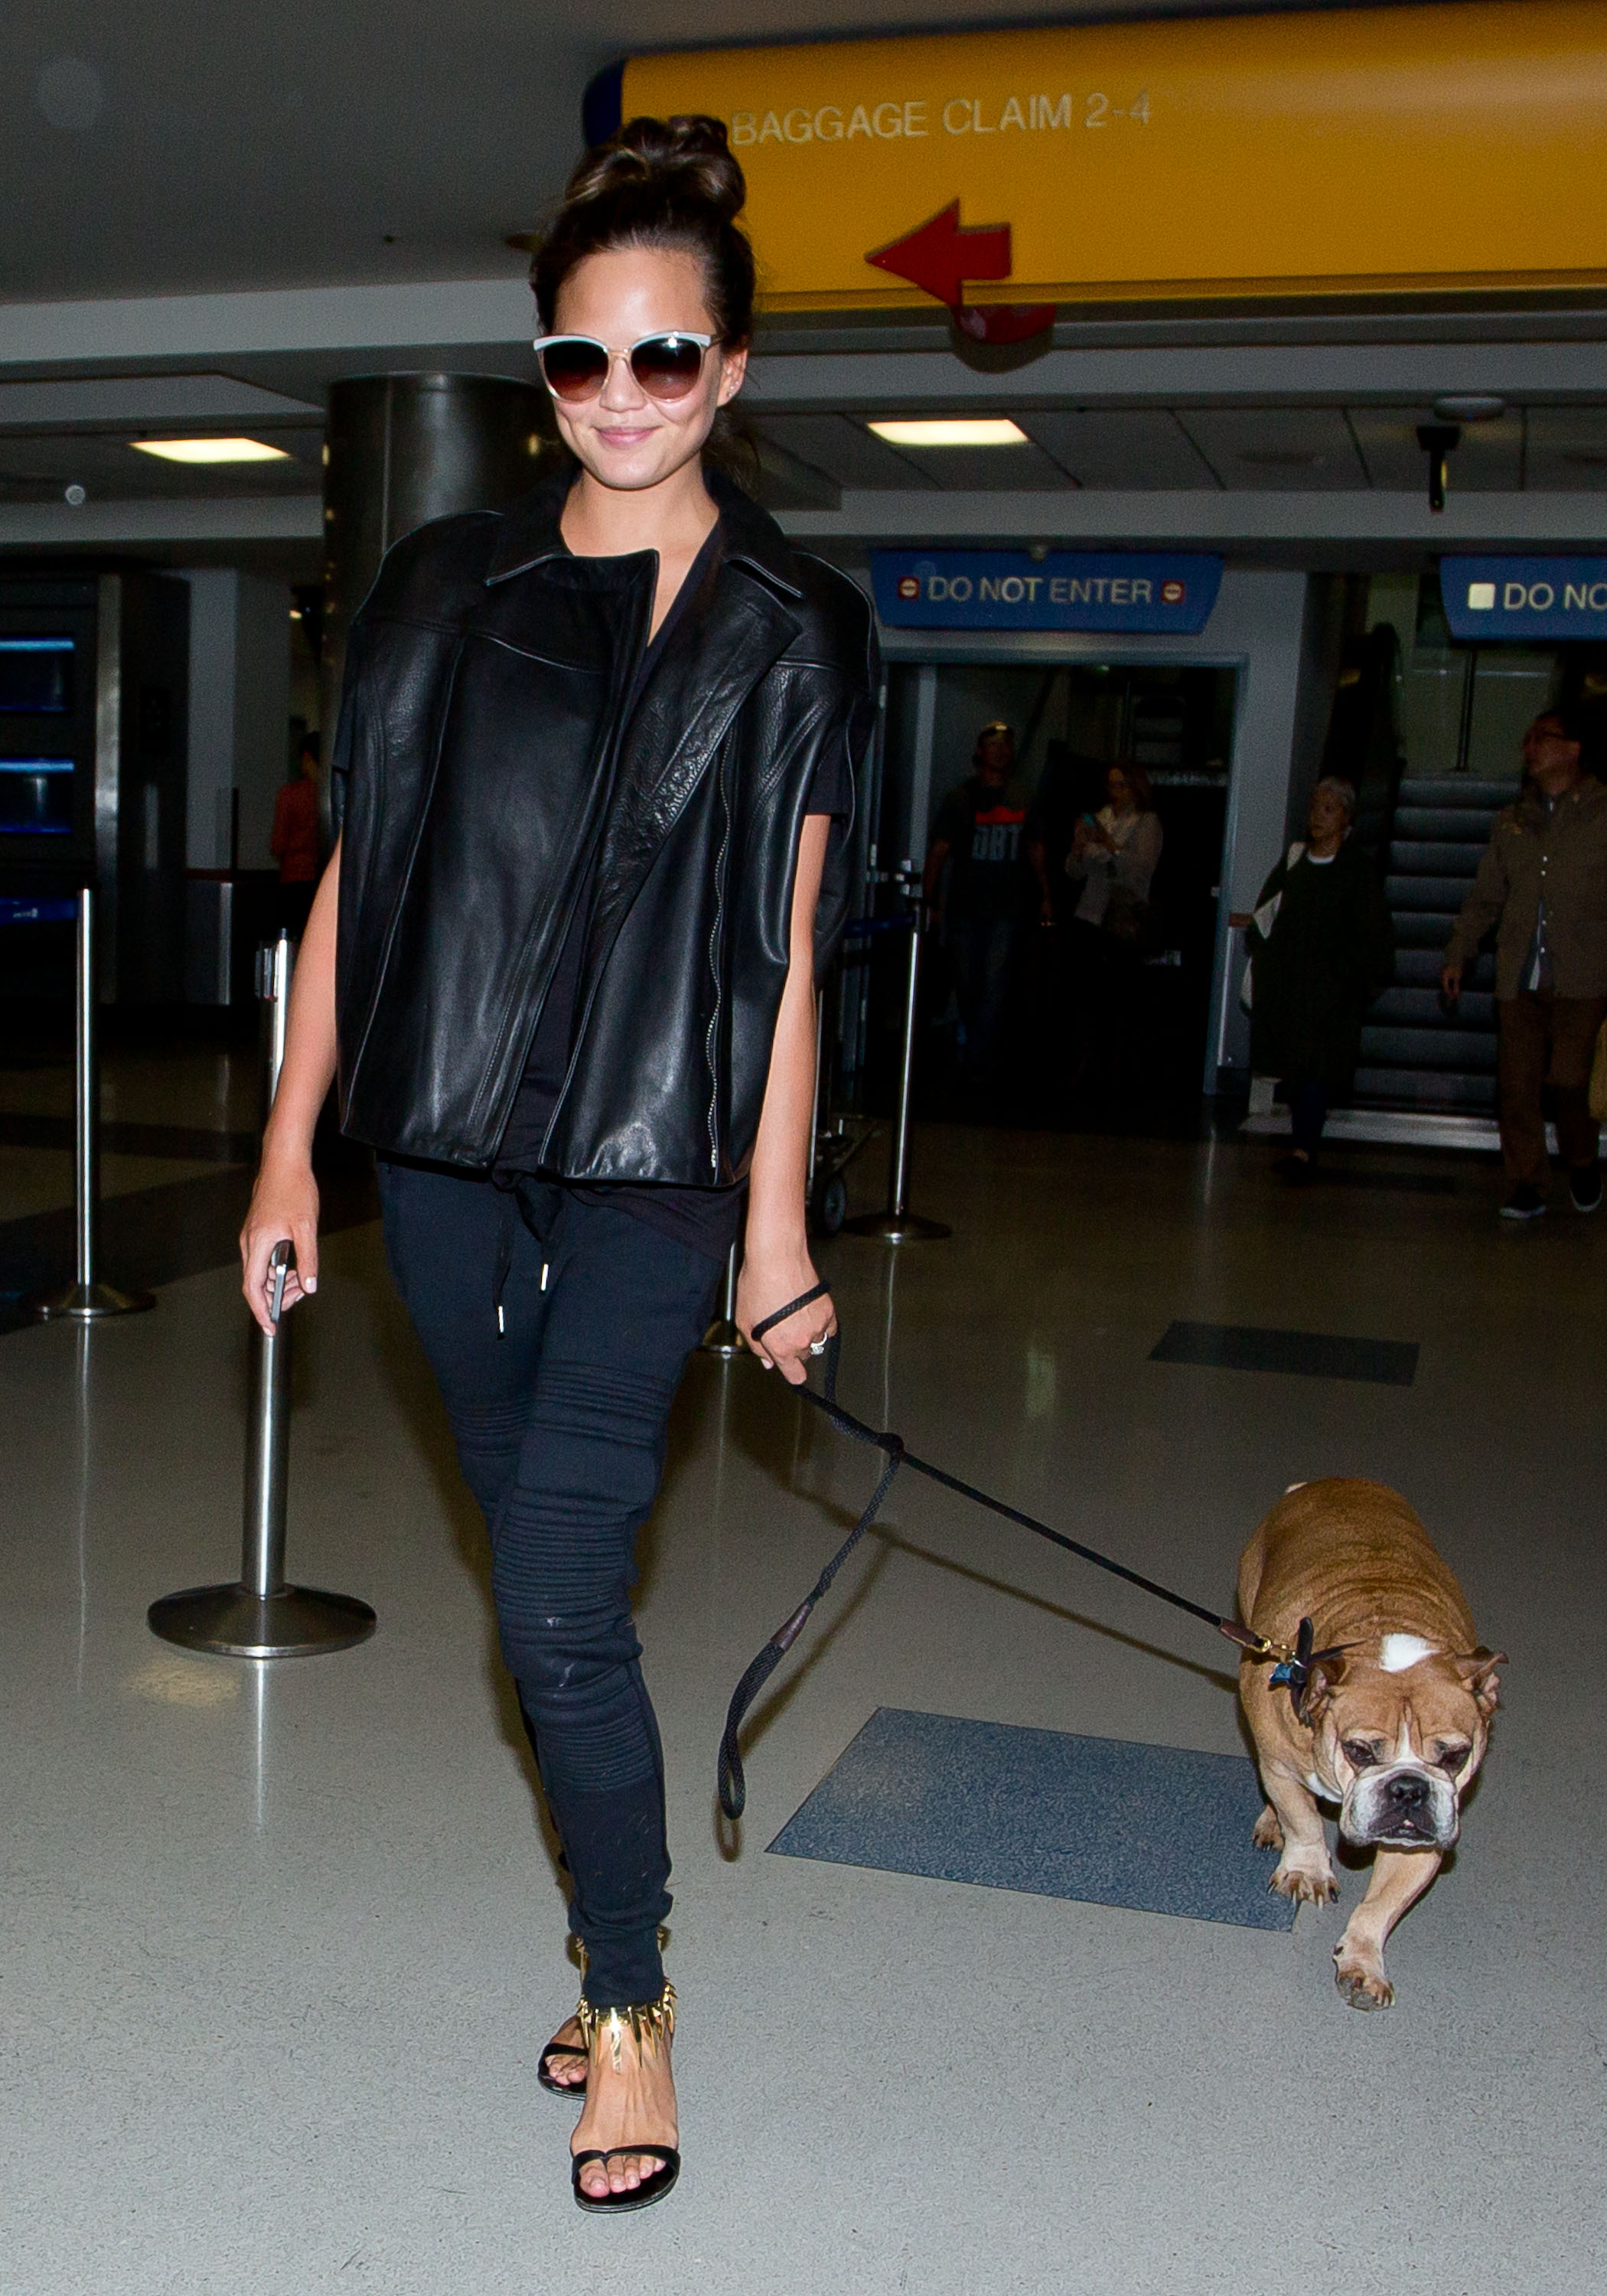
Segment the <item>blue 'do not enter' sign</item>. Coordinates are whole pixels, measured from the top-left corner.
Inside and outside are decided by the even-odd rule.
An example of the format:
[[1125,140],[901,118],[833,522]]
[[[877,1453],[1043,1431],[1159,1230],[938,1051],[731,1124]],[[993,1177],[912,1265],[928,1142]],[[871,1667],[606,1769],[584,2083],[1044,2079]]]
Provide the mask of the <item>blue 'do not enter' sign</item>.
[[876,611],[888,626],[922,628],[1196,635],[1204,628],[1216,601],[1222,574],[1222,559],[1209,554],[1052,552],[1038,560],[1025,551],[875,551],[872,557]]
[[1441,595],[1447,625],[1454,638],[1465,641],[1607,640],[1607,557],[1448,557],[1440,562]]

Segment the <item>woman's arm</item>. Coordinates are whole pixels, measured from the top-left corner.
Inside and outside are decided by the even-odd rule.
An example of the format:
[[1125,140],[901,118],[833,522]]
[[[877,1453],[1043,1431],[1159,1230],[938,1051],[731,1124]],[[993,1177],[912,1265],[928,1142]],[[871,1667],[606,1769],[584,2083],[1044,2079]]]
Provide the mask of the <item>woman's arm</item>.
[[[814,955],[815,917],[831,824],[828,816],[807,816],[799,842],[791,912],[789,972],[777,1021],[767,1086],[750,1169],[745,1250],[738,1284],[736,1322],[750,1348],[753,1324],[814,1287],[819,1279],[810,1257],[806,1229],[808,1159],[815,1088],[816,1037]],[[805,1382],[810,1343],[837,1329],[833,1304],[827,1295],[771,1330],[754,1351],[767,1369],[775,1365],[791,1385]]]
[[338,844],[321,881],[302,939],[292,980],[285,1054],[275,1098],[265,1132],[260,1166],[241,1239],[243,1294],[262,1329],[272,1332],[267,1262],[274,1245],[287,1237],[292,1242],[297,1267],[284,1286],[284,1305],[316,1289],[318,1193],[311,1166],[312,1135],[336,1070],[335,962],[340,849]]
[[1152,812],[1141,815],[1124,848],[1116,852],[1112,865],[1114,882],[1131,892],[1141,901],[1148,898],[1152,877],[1160,859],[1163,840],[1163,829],[1158,816]]

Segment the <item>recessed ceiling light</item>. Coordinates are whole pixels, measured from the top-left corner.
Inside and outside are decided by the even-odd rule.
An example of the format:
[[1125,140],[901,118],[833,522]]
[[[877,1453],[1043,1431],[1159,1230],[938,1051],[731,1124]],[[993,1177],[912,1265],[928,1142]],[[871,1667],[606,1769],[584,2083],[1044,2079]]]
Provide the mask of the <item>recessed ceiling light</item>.
[[186,439],[151,439],[130,442],[137,451],[177,463],[197,464],[232,463],[291,459],[286,450],[255,439],[242,438],[198,437]]
[[1009,418],[941,418],[873,421],[867,425],[873,433],[893,446],[924,447],[989,447],[1030,443],[1020,427]]

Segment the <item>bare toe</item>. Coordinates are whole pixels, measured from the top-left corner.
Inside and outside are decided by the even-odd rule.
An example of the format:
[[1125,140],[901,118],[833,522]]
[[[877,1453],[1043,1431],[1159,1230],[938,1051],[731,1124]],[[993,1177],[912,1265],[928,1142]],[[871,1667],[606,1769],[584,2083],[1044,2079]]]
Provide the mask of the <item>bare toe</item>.
[[561,2025],[541,2053],[541,2068],[547,2080],[553,2087],[583,2091],[586,2081],[587,2062],[577,2019],[571,2016]]

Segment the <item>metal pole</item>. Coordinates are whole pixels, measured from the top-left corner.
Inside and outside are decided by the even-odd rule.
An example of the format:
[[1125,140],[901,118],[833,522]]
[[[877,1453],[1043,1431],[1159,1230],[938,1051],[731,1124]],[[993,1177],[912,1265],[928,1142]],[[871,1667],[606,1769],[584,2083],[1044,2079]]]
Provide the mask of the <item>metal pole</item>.
[[875,1238],[892,1244],[949,1237],[953,1232],[950,1226],[914,1213],[908,1210],[909,1143],[919,983],[922,915],[918,895],[909,920],[909,943],[895,1127],[890,1145],[888,1202],[884,1212],[862,1215],[843,1223],[843,1232]]
[[[235,1584],[190,1589],[159,1600],[148,1609],[149,1625],[159,1636],[191,1649],[261,1659],[313,1654],[350,1647],[371,1636],[378,1621],[372,1607],[352,1597],[287,1584],[285,1575],[291,1384],[291,1328],[281,1317],[284,1281],[292,1263],[289,1239],[275,1245],[272,1257],[271,1332],[254,1325],[254,1374],[247,1426],[241,1578]],[[282,931],[276,945],[258,951],[258,988],[267,1013],[265,1110],[271,1113],[284,1054],[293,956],[288,934]]]
[[76,1275],[78,1287],[86,1293],[95,1284],[100,1174],[99,1138],[100,1101],[95,1023],[96,1018],[94,895],[86,886],[80,892],[76,937],[77,973],[75,983],[75,1181]]
[[918,913],[911,922],[896,1125],[890,1150],[888,1213],[890,1218],[901,1218],[907,1210],[909,1130],[921,946],[920,919]]
[[98,1282],[96,1274],[100,1180],[99,1138],[100,1117],[94,890],[86,884],[79,891],[76,938],[75,1016],[75,1283],[65,1290],[30,1301],[31,1311],[39,1320],[96,1321],[154,1307],[154,1295],[148,1292],[127,1292]]
[[701,1350],[726,1359],[733,1358],[746,1349],[735,1319],[736,1288],[740,1259],[740,1243],[734,1242],[729,1251],[723,1285],[720,1312],[709,1327],[700,1345]]
[[[241,1585],[262,1603],[283,1592],[288,1492],[291,1331],[275,1312],[273,1333],[256,1332],[256,1374],[247,1426]],[[263,1120],[271,1113],[283,1067],[293,955],[284,931],[271,950],[258,951],[258,987],[267,1021]],[[275,1249],[273,1263],[275,1302],[280,1301],[291,1257],[288,1244]]]

